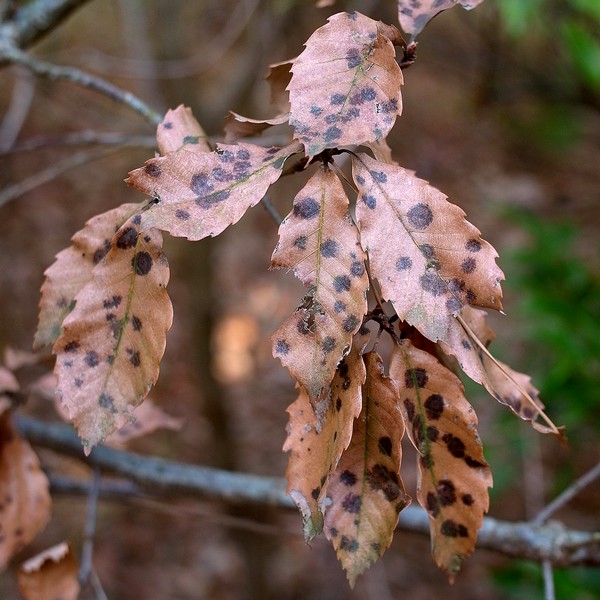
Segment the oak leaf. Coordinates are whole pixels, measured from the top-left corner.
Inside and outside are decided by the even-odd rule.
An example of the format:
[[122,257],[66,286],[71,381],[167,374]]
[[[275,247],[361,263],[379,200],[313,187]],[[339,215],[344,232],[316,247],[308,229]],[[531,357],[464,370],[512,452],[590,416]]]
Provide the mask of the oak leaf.
[[357,576],[374,563],[390,545],[397,522],[399,512],[411,502],[399,474],[402,457],[401,441],[404,434],[404,424],[397,406],[398,399],[396,389],[390,379],[384,376],[381,358],[373,351],[363,356],[366,369],[366,379],[362,389],[363,406],[359,418],[355,420],[351,442],[343,454],[327,488],[327,495],[331,502],[325,515],[325,534],[331,541],[353,587]]
[[288,86],[291,106],[290,121],[298,139],[305,145],[308,156],[312,157],[325,149],[374,141],[387,135],[402,109],[400,90],[404,78],[395,58],[394,44],[401,38],[396,29],[377,22],[357,12],[336,14],[329,18],[329,23],[315,31],[305,44],[305,50],[293,61],[291,82]]
[[491,472],[483,456],[482,446],[477,431],[477,416],[464,396],[464,389],[459,379],[428,352],[417,349],[407,340],[403,340],[392,349],[389,371],[400,399],[399,407],[403,415],[409,437],[419,454],[419,480],[417,494],[418,501],[429,514],[433,556],[436,564],[444,570],[452,581],[460,568],[461,562],[473,552],[478,532],[489,505],[488,489],[492,484]]
[[45,279],[41,289],[40,309],[37,330],[35,334],[33,346],[35,350],[52,345],[60,334],[63,320],[73,309],[75,296],[92,278],[92,270],[105,258],[111,247],[110,242],[116,230],[142,208],[142,204],[125,204],[96,216],[87,221],[84,227],[73,236],[71,245],[57,254],[54,262],[44,273]]
[[352,336],[358,331],[367,308],[366,295],[368,284],[364,253],[359,242],[357,229],[349,213],[349,203],[340,180],[325,164],[311,178],[295,198],[293,208],[279,228],[279,241],[272,257],[272,268],[293,268],[295,274],[309,289],[305,304],[286,320],[273,336],[273,353],[307,391],[314,401],[329,385],[339,362],[350,349]]
[[468,10],[472,9],[479,5],[484,0],[419,0],[419,3],[412,0],[398,0],[398,16],[401,27],[405,32],[413,35],[413,38],[424,29],[428,22],[441,12],[459,4]]
[[137,214],[124,224],[111,241],[111,248],[104,260],[93,269],[91,281],[78,292],[75,298],[75,307],[63,322],[63,332],[54,344],[53,351],[57,357],[55,369],[61,402],[77,429],[87,453],[96,444],[130,420],[132,407],[137,406],[145,398],[158,376],[159,364],[165,349],[166,333],[172,324],[172,306],[165,288],[169,278],[168,262],[162,251],[162,235],[156,228],[140,233],[141,216]]
[[301,145],[295,142],[283,148],[274,147],[266,149],[252,144],[220,145],[211,153],[202,152],[194,153],[184,149],[147,161],[145,166],[130,172],[127,183],[151,196],[153,200],[143,214],[143,229],[154,227],[167,231],[172,235],[195,240],[217,235],[241,218],[248,208],[257,204],[262,198],[269,186],[280,177],[285,159],[301,150]]
[[78,581],[78,564],[76,559],[67,543],[62,542],[31,558],[22,564],[18,572],[18,579],[19,589],[24,600],[76,600],[79,594],[80,588]]
[[162,121],[157,128],[157,143],[158,149],[161,155],[177,151],[183,148],[190,152],[204,153],[211,152],[211,148],[208,142],[208,137],[198,122],[193,115],[190,108],[181,105],[175,109],[170,109],[166,114]]
[[374,160],[366,154],[359,154],[353,157],[353,174],[358,190],[356,213],[361,233],[361,241],[368,254],[371,274],[378,280],[384,299],[390,300],[399,317],[415,327],[427,338],[434,342],[441,340],[450,346],[454,338],[453,331],[460,328],[456,318],[465,304],[501,310],[501,291],[500,282],[504,275],[495,263],[496,253],[492,246],[481,238],[479,230],[467,221],[461,208],[448,202],[445,195],[406,169]]
[[22,549],[40,533],[50,519],[50,507],[51,503],[48,480],[42,471],[37,457],[27,441],[19,437],[13,429],[10,419],[10,414],[6,412],[0,416],[0,502],[2,506],[0,513],[0,571],[4,569],[11,557]]

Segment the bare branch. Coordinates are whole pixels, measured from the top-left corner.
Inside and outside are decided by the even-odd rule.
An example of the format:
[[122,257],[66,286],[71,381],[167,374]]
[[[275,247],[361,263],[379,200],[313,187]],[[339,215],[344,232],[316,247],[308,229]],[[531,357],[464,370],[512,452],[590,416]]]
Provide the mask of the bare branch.
[[[146,457],[101,446],[96,447],[88,457],[84,456],[80,442],[70,426],[59,424],[49,424],[27,417],[17,417],[16,422],[19,432],[32,443],[81,460],[104,471],[118,474],[136,483],[144,493],[165,496],[212,498],[238,504],[256,503],[284,508],[293,508],[293,503],[285,492],[285,483],[283,479],[228,472],[210,468],[183,464],[152,457]],[[529,559],[541,562],[546,561],[554,567],[581,565],[600,565],[600,532],[586,532],[571,530],[556,522],[537,525],[530,523],[509,523],[486,517],[479,533],[478,546],[510,556]],[[426,512],[416,507],[409,507],[400,514],[398,529],[429,535],[429,519]]]

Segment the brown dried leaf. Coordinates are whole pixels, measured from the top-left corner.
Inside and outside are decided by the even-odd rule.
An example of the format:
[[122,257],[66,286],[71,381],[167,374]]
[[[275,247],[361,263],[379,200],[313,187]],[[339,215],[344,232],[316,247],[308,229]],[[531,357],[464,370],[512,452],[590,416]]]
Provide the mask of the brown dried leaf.
[[[290,120],[298,139],[304,143],[308,155],[313,156],[325,149],[374,141],[388,134],[402,108],[400,88],[403,82],[402,73],[395,59],[394,42],[399,34],[395,28],[383,31],[379,23],[358,12],[333,14],[328,24],[316,30],[305,44],[305,49],[292,66],[293,75],[288,87],[291,105]],[[392,41],[384,34],[395,31]]]
[[459,4],[468,10],[472,9],[479,5],[483,0],[419,0],[419,3],[412,0],[398,0],[398,16],[401,27],[405,32],[413,35],[413,38],[424,29],[428,22],[441,12]]
[[263,148],[252,144],[218,145],[215,151],[210,153],[192,153],[185,149],[147,161],[145,166],[130,172],[127,183],[153,197],[154,201],[143,214],[143,229],[154,227],[167,231],[172,235],[185,237],[191,240],[198,240],[208,236],[215,236],[242,217],[246,210],[260,201],[270,185],[278,179],[286,159],[301,150],[301,145],[295,142],[283,148]]
[[402,456],[401,441],[404,434],[404,424],[397,406],[398,400],[396,390],[389,379],[383,375],[383,365],[380,357],[374,351],[364,355],[367,377],[362,389],[363,409],[355,423],[350,445],[343,454],[327,489],[327,495],[332,501],[325,515],[325,534],[332,542],[352,587],[357,576],[374,563],[390,545],[400,511],[410,503],[399,474]]
[[481,238],[479,230],[465,220],[465,214],[459,207],[448,202],[445,195],[406,169],[376,161],[365,154],[353,156],[353,175],[359,191],[356,212],[360,227],[362,244],[368,253],[371,275],[377,278],[384,297],[391,301],[398,316],[417,328],[424,336],[433,341],[441,340],[449,345],[454,336],[453,332],[460,327],[455,317],[465,305],[473,305],[501,310],[501,291],[500,282],[504,275],[495,263],[496,253],[492,246]]
[[84,449],[88,454],[92,447],[131,419],[130,405],[134,407],[141,403],[158,377],[159,365],[166,343],[166,333],[172,324],[172,306],[165,288],[169,277],[168,263],[162,251],[162,235],[155,229],[140,233],[140,215],[134,215],[115,235],[111,243],[111,249],[103,261],[94,268],[91,281],[77,293],[75,309],[64,320],[62,333],[55,343],[53,351],[57,356],[55,371],[62,403],[83,441]]
[[62,542],[33,557],[21,565],[18,574],[19,588],[24,600],[76,600],[79,594],[80,588],[78,581],[78,566],[77,561],[70,548],[66,542]]
[[284,220],[279,229],[280,238],[272,257],[272,268],[292,268],[296,276],[309,288],[306,305],[297,310],[273,335],[273,352],[307,391],[312,400],[316,400],[324,389],[328,388],[340,360],[350,349],[352,336],[358,331],[367,308],[366,297],[368,281],[365,265],[365,256],[358,240],[358,231],[350,216],[347,197],[339,178],[325,165],[317,171],[295,198],[293,209]]
[[0,418],[0,562],[0,571],[4,569],[10,558],[36,537],[49,521],[51,500],[49,493],[49,483],[41,469],[36,455],[27,441],[21,438],[14,432],[9,415],[5,413]]
[[270,127],[287,123],[289,117],[287,113],[268,119],[262,120],[249,118],[230,111],[226,118],[224,129],[225,133],[225,143],[231,143],[245,137],[257,136]]
[[444,570],[452,580],[460,568],[461,562],[474,551],[477,534],[489,505],[488,489],[492,484],[491,472],[483,456],[482,446],[477,431],[477,416],[464,396],[464,390],[460,380],[429,353],[415,348],[408,340],[404,340],[393,348],[390,363],[390,375],[401,399],[400,406],[411,441],[419,453],[419,481],[417,495],[418,501],[429,513],[433,556],[436,564]]
[[[325,496],[330,475],[336,467],[342,453],[351,440],[353,422],[361,410],[361,387],[365,379],[365,368],[360,354],[365,344],[359,341],[355,345],[351,353],[342,360],[333,380],[330,393],[313,408],[309,397],[301,386],[297,400],[288,407],[289,419],[287,430],[288,436],[282,450],[291,452],[286,473],[288,481],[288,493],[300,510],[303,517],[305,539],[309,541],[322,530]],[[360,340],[365,339],[359,334],[356,338]]]
[[270,64],[265,78],[269,85],[270,89],[270,99],[271,103],[280,114],[288,114],[290,111],[289,92],[287,90],[292,75],[291,68],[296,59]]
[[194,117],[190,108],[181,105],[175,109],[168,111],[163,120],[157,127],[157,145],[161,155],[177,151],[183,148],[190,152],[205,153],[210,153],[212,150],[208,142],[208,137],[198,122]]
[[39,321],[33,344],[34,351],[52,345],[60,334],[63,320],[73,308],[73,301],[76,295],[92,278],[92,271],[104,258],[110,249],[110,241],[118,228],[133,215],[141,210],[143,204],[125,204],[94,217],[86,222],[85,226],[72,237],[72,245],[57,254],[54,263],[44,272],[45,278],[41,291]]

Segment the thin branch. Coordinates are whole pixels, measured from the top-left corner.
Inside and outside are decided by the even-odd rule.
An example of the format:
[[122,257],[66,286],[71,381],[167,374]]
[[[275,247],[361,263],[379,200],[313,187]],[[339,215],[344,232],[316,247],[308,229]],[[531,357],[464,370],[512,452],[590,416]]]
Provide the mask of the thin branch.
[[18,136],[29,113],[34,95],[35,85],[34,79],[28,71],[21,67],[17,67],[16,74],[16,79],[13,88],[9,106],[5,113],[0,126],[0,153],[4,153],[10,150]]
[[542,563],[543,576],[544,582],[544,600],[556,600],[554,584],[554,579],[553,566],[550,560],[544,560]]
[[[70,425],[48,424],[29,417],[17,417],[16,424],[20,433],[32,443],[78,459],[103,471],[119,474],[135,483],[146,493],[163,496],[209,498],[239,504],[255,503],[291,509],[294,505],[285,492],[285,483],[283,479],[228,472],[210,468],[183,464],[152,457],[147,457],[102,446],[96,447],[88,457],[84,456],[80,442]],[[486,517],[479,533],[478,546],[510,556],[540,561],[548,560],[553,566],[600,565],[600,532],[586,532],[571,530],[556,522],[540,525],[529,523],[509,523]],[[398,528],[429,536],[429,517],[425,511],[415,507],[409,507],[400,514]]]
[[549,517],[565,505],[583,489],[594,481],[600,477],[600,462],[579,478],[550,503],[530,522],[535,525],[540,525],[547,521]]
[[84,529],[84,537],[78,579],[81,586],[85,585],[89,579],[92,571],[92,560],[94,539],[96,527],[97,511],[101,477],[99,467],[95,467],[93,471],[92,482],[89,490],[87,511]]
[[4,61],[22,65],[38,76],[54,80],[65,80],[100,93],[110,98],[117,103],[124,104],[137,113],[154,126],[158,125],[163,118],[133,94],[122,89],[101,78],[89,74],[77,68],[60,66],[52,64],[30,56],[7,42],[0,39],[0,64]]

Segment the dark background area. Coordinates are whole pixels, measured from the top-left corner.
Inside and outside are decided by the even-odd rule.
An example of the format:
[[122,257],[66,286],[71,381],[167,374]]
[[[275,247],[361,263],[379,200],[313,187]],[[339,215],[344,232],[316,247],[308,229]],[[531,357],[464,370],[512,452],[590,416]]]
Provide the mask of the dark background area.
[[[492,318],[498,337],[491,350],[517,370],[532,374],[553,421],[568,425],[569,448],[528,428],[474,384],[467,383],[468,396],[480,418],[480,433],[494,476],[490,515],[507,520],[530,519],[563,488],[599,461],[600,305],[599,203],[600,161],[600,12],[591,0],[552,1],[489,0],[470,13],[458,8],[442,13],[420,34],[417,64],[405,71],[404,110],[388,140],[396,160],[446,193],[497,249],[505,275],[505,315]],[[234,510],[211,502],[101,502],[95,546],[95,568],[110,599],[347,599],[430,598],[440,594],[448,600],[542,598],[541,569],[478,549],[451,587],[430,561],[428,539],[399,531],[386,555],[350,590],[329,543],[322,537],[308,547],[302,539],[300,514],[263,509]],[[290,273],[267,271],[278,228],[260,204],[218,238],[195,243],[167,237],[164,248],[171,265],[170,293],[176,314],[154,399],[186,424],[179,432],[161,432],[133,444],[135,450],[183,461],[266,475],[283,476],[288,458],[280,451],[285,438],[286,408],[295,398],[292,380],[271,354],[270,335],[299,303],[303,290]],[[334,12],[353,9],[397,25],[394,1],[341,2],[321,10],[307,0],[146,0],[96,0],[86,5],[32,50],[47,61],[81,67],[133,92],[159,112],[185,103],[214,140],[220,139],[228,109],[256,118],[272,116],[263,76],[269,64],[299,55],[304,41]],[[1,153],[0,194],[12,185],[26,186],[37,172],[62,166],[64,159],[80,153],[83,164],[19,194],[0,208],[0,348],[31,349],[44,270],[89,217],[124,203],[144,199],[122,182],[128,173],[153,155],[153,147],[116,146],[106,157],[85,160],[90,147],[65,145],[65,135],[86,130],[152,138],[154,130],[135,113],[93,92],[66,83],[35,79],[17,67],[0,70]],[[55,497],[52,522],[38,540],[19,555],[13,564],[64,538],[80,548],[85,514],[85,498]],[[600,487],[596,481],[557,515],[568,527],[598,531]],[[596,569],[556,571],[557,597],[585,599],[600,595],[600,575]],[[299,175],[278,182],[268,195],[281,214],[286,214],[303,180]],[[40,450],[41,463],[73,476],[88,476],[83,467]],[[17,598],[12,570],[0,576],[0,598]],[[8,115],[18,106],[25,116],[16,140],[11,140]],[[23,409],[31,414],[50,415],[50,408],[37,399]],[[40,148],[20,151],[20,143],[44,137]],[[414,486],[411,455],[407,448],[408,484]]]

